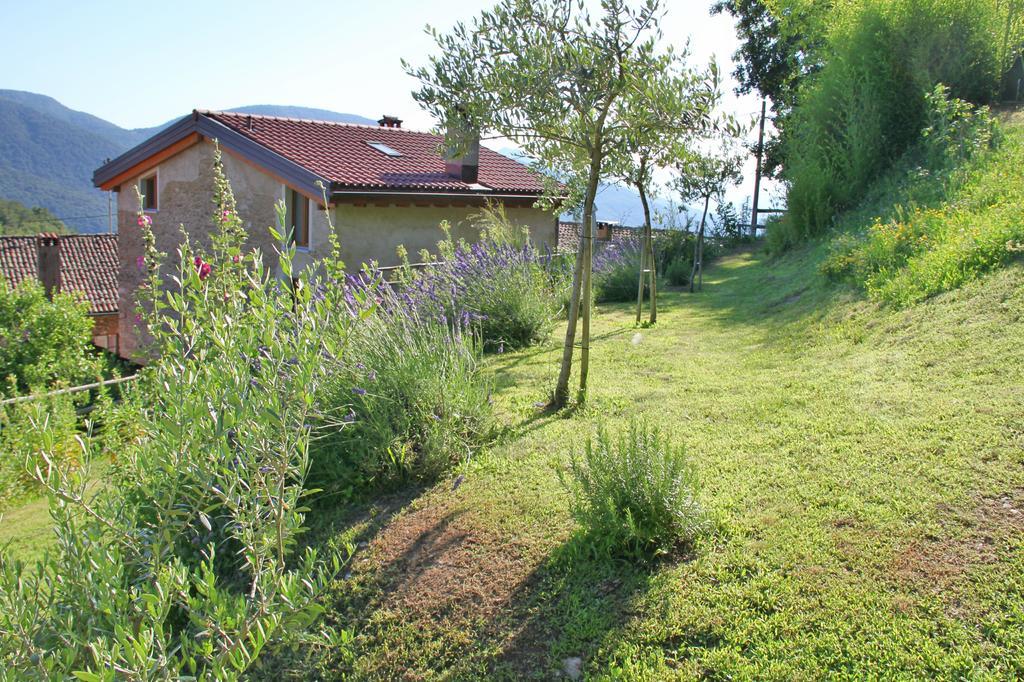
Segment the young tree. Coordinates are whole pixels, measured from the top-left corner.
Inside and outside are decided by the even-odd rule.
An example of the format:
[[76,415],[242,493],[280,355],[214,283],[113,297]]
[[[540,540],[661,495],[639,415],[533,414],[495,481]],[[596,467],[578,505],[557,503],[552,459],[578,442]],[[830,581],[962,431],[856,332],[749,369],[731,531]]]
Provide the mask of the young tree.
[[[621,158],[625,137],[634,123],[625,113],[645,102],[654,113],[664,105],[649,86],[670,75],[673,58],[657,50],[661,0],[638,0],[635,7],[627,0],[601,0],[599,13],[594,17],[579,0],[502,0],[492,9],[483,12],[468,25],[459,22],[448,35],[428,27],[441,52],[424,67],[404,66],[422,85],[413,97],[451,131],[467,130],[511,138],[553,175],[566,181],[563,187],[549,181],[548,204],[582,205],[583,232],[573,278],[573,288],[560,373],[551,403],[558,408],[567,404],[577,322],[583,307],[579,400],[585,400],[588,373],[594,207],[598,183]],[[652,113],[651,120],[665,118]]]
[[702,288],[703,253],[705,230],[710,201],[713,197],[720,202],[727,187],[742,181],[741,171],[744,157],[736,149],[737,141],[742,134],[742,129],[732,121],[727,121],[723,127],[723,134],[716,149],[709,151],[689,150],[682,153],[677,164],[679,175],[673,182],[674,187],[680,195],[684,203],[702,200],[704,205],[695,246],[689,288],[691,294],[695,289],[695,280],[700,279],[698,288]]
[[[705,73],[698,73],[685,66],[686,53],[676,56],[670,51],[667,55],[671,61],[665,77],[649,84],[641,97],[635,90],[627,94],[625,116],[634,124],[627,130],[623,143],[620,179],[637,190],[643,207],[644,221],[638,282],[636,324],[641,322],[645,275],[648,281],[651,303],[649,323],[657,322],[657,271],[652,232],[652,218],[648,199],[653,189],[653,172],[656,167],[666,165],[673,159],[673,151],[683,145],[687,139],[705,132],[711,121],[711,116],[719,98],[717,66],[713,61]],[[661,104],[657,109],[650,108],[649,102],[653,99]]]

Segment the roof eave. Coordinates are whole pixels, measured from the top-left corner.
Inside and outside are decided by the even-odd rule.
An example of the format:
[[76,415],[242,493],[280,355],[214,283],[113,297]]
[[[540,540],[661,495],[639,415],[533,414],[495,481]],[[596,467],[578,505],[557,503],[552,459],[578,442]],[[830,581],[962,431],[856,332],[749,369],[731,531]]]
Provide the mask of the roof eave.
[[323,178],[201,112],[193,112],[147,140],[97,169],[93,176],[93,186],[109,189],[106,185],[133,168],[196,133],[205,138],[216,140],[220,146],[245,158],[255,164],[264,168],[290,186],[314,198],[322,196],[317,182],[323,182],[326,188],[330,184]]
[[498,200],[537,201],[543,196],[543,192],[488,190],[489,191],[471,190],[401,189],[397,188],[363,188],[344,186],[333,184],[331,189],[330,196],[332,201],[343,199],[357,199],[448,200],[460,201],[498,199]]
[[161,131],[112,160],[105,163],[94,171],[92,180],[95,187],[101,188],[116,177],[177,142],[185,138],[196,130],[196,123],[194,114],[184,117]]

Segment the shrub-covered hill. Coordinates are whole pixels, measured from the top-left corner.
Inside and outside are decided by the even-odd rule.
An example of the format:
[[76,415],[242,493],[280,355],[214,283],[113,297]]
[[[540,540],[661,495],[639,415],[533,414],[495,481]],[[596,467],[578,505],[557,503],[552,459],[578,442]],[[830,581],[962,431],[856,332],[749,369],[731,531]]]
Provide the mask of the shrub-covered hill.
[[[929,128],[933,137],[947,137],[937,145],[921,144],[906,155],[898,166],[878,180],[858,207],[838,217],[837,228],[826,238],[831,252],[821,271],[833,279],[847,281],[867,292],[871,298],[904,307],[960,286],[1015,259],[1024,249],[1024,118],[1018,110],[1004,111],[996,124],[983,113],[963,113],[957,119],[958,129]],[[971,148],[968,153],[950,155],[950,148],[959,146],[962,139]]]

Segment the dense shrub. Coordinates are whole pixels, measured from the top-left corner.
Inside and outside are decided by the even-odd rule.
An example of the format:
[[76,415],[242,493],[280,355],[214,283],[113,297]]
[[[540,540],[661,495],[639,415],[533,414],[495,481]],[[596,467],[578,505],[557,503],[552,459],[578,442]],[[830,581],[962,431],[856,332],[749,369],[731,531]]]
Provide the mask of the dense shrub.
[[678,259],[670,262],[664,273],[664,277],[671,286],[688,286],[693,264],[682,259]]
[[672,444],[659,430],[634,421],[614,442],[603,427],[599,428],[596,439],[589,439],[582,454],[574,453],[567,471],[560,472],[561,479],[571,496],[570,509],[592,547],[600,553],[622,554],[640,558],[647,558],[667,553],[694,540],[709,528],[709,518],[695,497],[698,487],[696,476],[683,448]]
[[[996,128],[985,110],[974,110],[962,102],[949,100],[940,88],[929,98],[933,112],[921,143],[909,153],[897,172],[879,184],[889,188],[884,201],[890,206],[862,232],[852,227],[834,240],[822,270],[831,279],[848,281],[866,290],[873,298],[898,305],[907,305],[966,282],[1016,256],[1012,244],[1024,237],[1024,228],[1017,209],[1024,201],[1020,188],[1024,179],[1020,161],[1024,156],[1024,131],[1010,128],[998,150],[989,150]],[[861,214],[853,214],[841,222],[856,224]]]
[[[696,243],[696,233],[688,231],[672,229],[674,230],[662,230],[655,233],[655,252],[659,270],[666,273],[673,263],[680,262],[692,262]],[[705,252],[709,245],[705,242]]]
[[492,209],[482,213],[477,222],[481,230],[481,240],[471,245],[464,242],[456,243],[449,238],[447,225],[442,225],[446,237],[438,243],[438,254],[425,254],[424,260],[437,262],[431,267],[415,271],[408,267],[403,268],[399,282],[405,304],[425,316],[434,315],[449,322],[474,323],[485,350],[494,351],[524,347],[545,340],[550,333],[571,284],[571,271],[531,244],[524,230],[511,224],[500,209]]
[[43,430],[54,445],[45,455],[67,466],[76,466],[79,453],[79,448],[74,438],[78,431],[78,419],[74,400],[67,394],[44,399],[13,404],[0,408],[0,511],[38,491],[38,485],[32,473],[36,466],[45,466]]
[[858,0],[836,8],[828,34],[824,68],[806,83],[785,129],[785,177],[792,183],[787,218],[769,232],[770,247],[777,251],[830,227],[834,214],[863,198],[869,185],[916,141],[927,124],[926,96],[939,82],[948,85],[951,95],[977,104],[989,101],[998,88],[1007,44],[1018,44],[1018,25],[1007,23],[1004,4],[994,0]]
[[60,384],[73,385],[87,381],[94,381],[102,374],[102,366],[91,345],[92,322],[88,315],[88,302],[60,292],[48,301],[41,284],[28,279],[12,290],[0,277],[0,396],[6,397],[54,387]]
[[476,371],[477,352],[471,327],[457,323],[453,327],[420,315],[387,289],[377,286],[376,290],[383,298],[379,310],[352,331],[345,361],[336,364],[318,396],[318,403],[344,408],[343,416],[334,411],[321,420],[312,449],[311,483],[329,493],[330,499],[412,480],[429,481],[471,455],[491,434],[488,387],[479,381]]
[[594,302],[599,303],[636,301],[640,264],[640,247],[636,241],[611,242],[594,253],[592,273]]

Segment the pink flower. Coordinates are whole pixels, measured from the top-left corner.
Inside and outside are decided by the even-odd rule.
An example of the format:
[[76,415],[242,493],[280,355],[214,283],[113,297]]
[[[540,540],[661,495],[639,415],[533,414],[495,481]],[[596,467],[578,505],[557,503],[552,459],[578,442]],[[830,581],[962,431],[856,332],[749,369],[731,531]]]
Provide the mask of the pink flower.
[[141,324],[143,320],[141,315],[137,313],[134,316],[134,320],[136,324]]
[[150,216],[142,214],[139,214],[137,222],[140,227],[152,227],[152,220]]
[[143,270],[145,266],[145,260],[144,256],[140,255],[136,258],[137,269],[138,268],[139,270]]
[[236,255],[233,256],[233,262],[237,264],[238,263],[241,261],[240,256],[236,254]]
[[231,213],[226,209],[222,211],[221,218],[223,222],[227,222],[230,218]]
[[194,259],[194,264],[198,271],[199,280],[204,280],[212,273],[212,266],[208,263],[204,262],[201,257],[197,256]]

